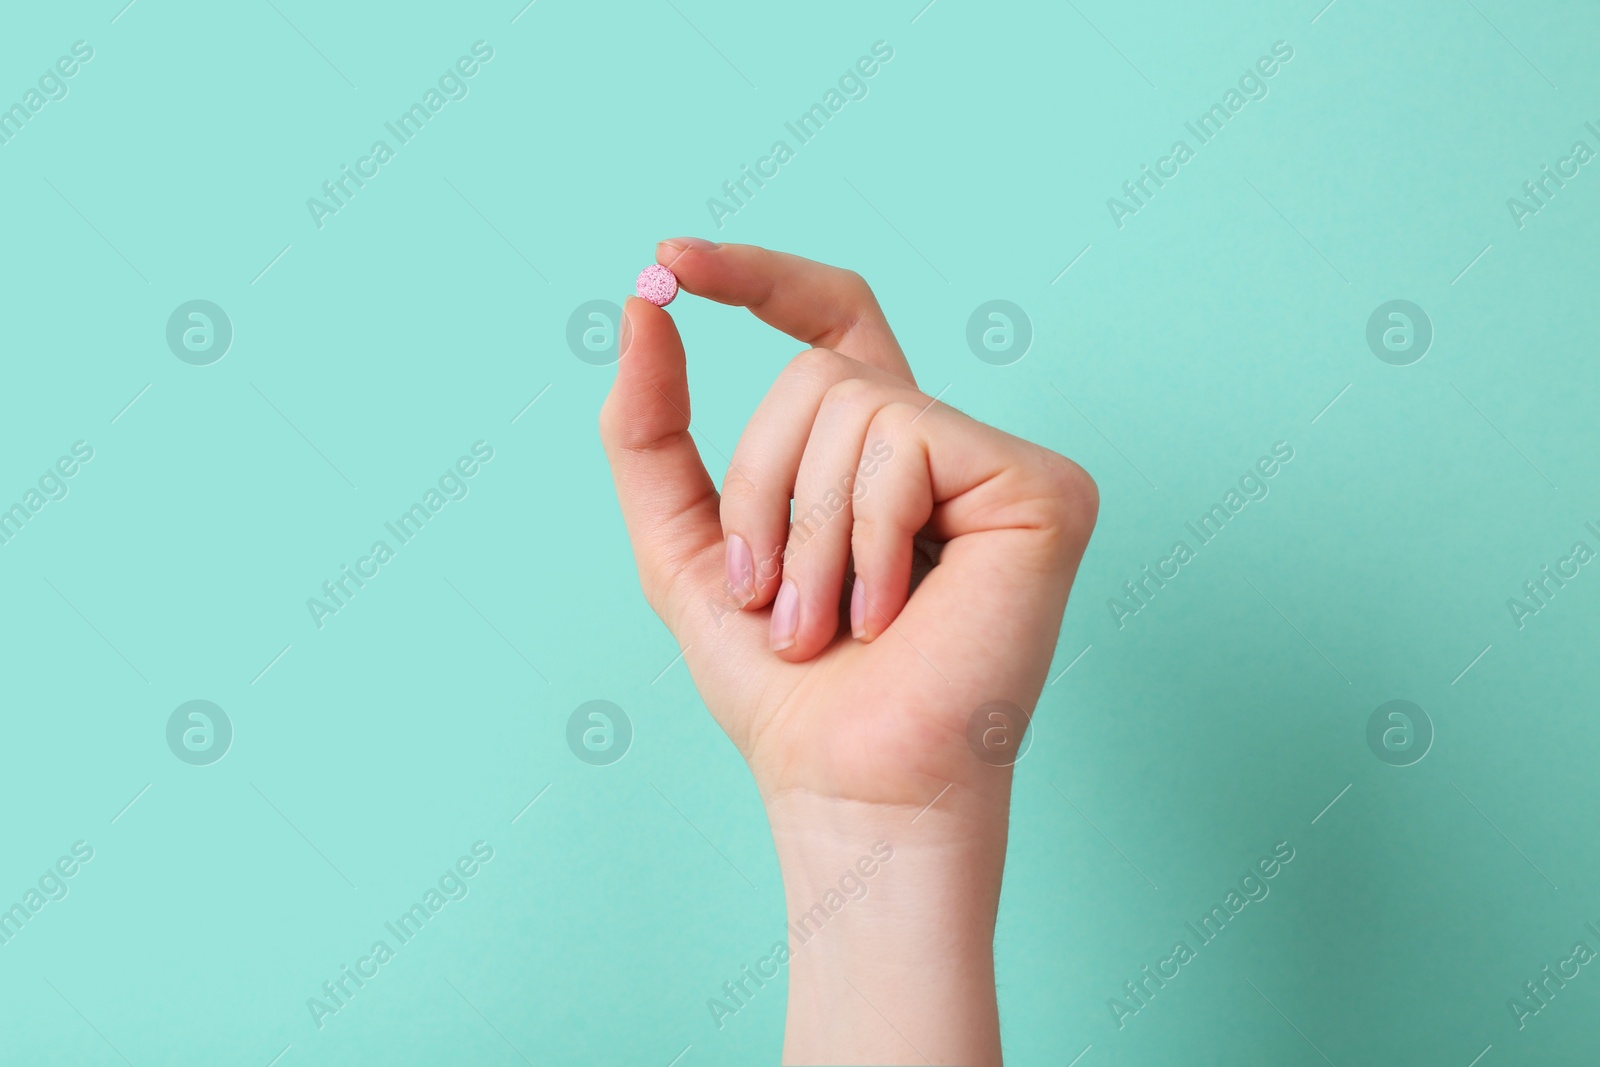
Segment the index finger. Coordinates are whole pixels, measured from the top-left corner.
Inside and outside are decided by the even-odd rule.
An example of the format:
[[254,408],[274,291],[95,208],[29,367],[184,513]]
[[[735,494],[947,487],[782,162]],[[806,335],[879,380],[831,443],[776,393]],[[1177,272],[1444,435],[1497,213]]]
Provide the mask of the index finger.
[[683,290],[718,302],[746,307],[760,319],[811,347],[832,349],[915,384],[912,372],[872,291],[863,278],[855,272],[752,245],[715,244],[696,238],[674,238],[657,245],[657,261],[674,272]]

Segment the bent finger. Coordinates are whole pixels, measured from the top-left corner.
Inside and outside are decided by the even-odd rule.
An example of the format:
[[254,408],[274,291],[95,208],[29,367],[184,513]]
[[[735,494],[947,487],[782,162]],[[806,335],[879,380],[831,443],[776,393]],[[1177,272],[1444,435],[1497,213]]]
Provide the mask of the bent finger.
[[676,238],[657,245],[657,261],[673,271],[685,291],[725,304],[746,307],[761,320],[808,345],[834,349],[914,384],[913,374],[873,292],[861,276],[852,271],[752,245],[712,244],[695,239]]
[[730,594],[748,610],[764,607],[776,596],[784,563],[784,548],[790,536],[791,506],[802,461],[825,395],[841,382],[865,378],[883,384],[899,383],[895,377],[829,349],[812,349],[800,354],[785,368],[761,402],[735,448],[723,486],[720,515],[729,546],[726,581]]

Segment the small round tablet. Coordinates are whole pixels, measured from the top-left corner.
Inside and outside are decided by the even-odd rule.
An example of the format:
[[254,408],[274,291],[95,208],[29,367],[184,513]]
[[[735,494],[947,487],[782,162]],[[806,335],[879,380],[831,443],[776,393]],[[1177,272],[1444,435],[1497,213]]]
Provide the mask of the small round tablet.
[[636,284],[636,292],[642,298],[659,307],[664,307],[674,299],[678,292],[678,282],[672,271],[666,267],[658,264],[652,264],[644,269],[639,275]]

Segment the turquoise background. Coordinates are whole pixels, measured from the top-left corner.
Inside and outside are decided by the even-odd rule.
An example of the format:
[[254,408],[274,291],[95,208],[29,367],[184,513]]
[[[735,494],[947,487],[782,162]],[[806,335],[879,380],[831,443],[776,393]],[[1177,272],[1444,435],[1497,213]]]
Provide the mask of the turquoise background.
[[[1600,1054],[1600,972],[1588,966],[1520,1030],[1506,1002],[1600,924],[1600,854],[1594,834],[1600,572],[1589,566],[1519,630],[1506,602],[1600,523],[1596,353],[1600,164],[1590,164],[1520,229],[1505,202],[1600,123],[1594,4],[1492,0],[1007,4],[912,0],[764,8],[715,0],[412,4],[103,2],[15,7],[0,38],[0,103],[16,100],[81,39],[95,55],[0,151],[5,341],[0,506],[16,501],[80,439],[95,455],[0,552],[5,678],[0,907],[19,900],[79,840],[95,854],[0,951],[0,1062],[22,1064],[775,1063],[785,994],[773,985],[718,1030],[705,1001],[782,935],[785,907],[769,834],[747,771],[700,705],[670,636],[643,604],[594,425],[613,372],[568,349],[567,318],[585,301],[623,298],[658,238],[686,232],[777,247],[860,270],[874,285],[925,389],[966,412],[1079,459],[1104,498],[1017,787],[997,953],[1006,1046],[1012,1064],[1575,1064]],[[796,345],[739,311],[684,297],[672,309],[689,343],[698,442],[718,478],[748,415]],[[1280,840],[1296,849],[1270,889],[1120,1030],[1107,1005]],[[480,440],[495,458],[321,630],[305,604]],[[720,231],[705,205],[879,40],[894,59]],[[1122,629],[1106,604],[1280,440],[1295,459]],[[305,203],[481,39],[494,58],[320,230]],[[1281,39],[1294,59],[1121,230],[1105,205]],[[306,1004],[480,840],[494,858],[320,1030]],[[591,698],[625,708],[636,735],[620,763],[590,767],[566,747],[566,718]],[[1391,698],[1421,705],[1437,735],[1420,763],[1392,767],[1366,745],[1367,718]],[[1391,298],[1420,304],[1435,330],[1425,359],[1391,367],[1366,346],[1367,317]],[[194,698],[222,706],[236,731],[225,759],[192,767],[167,748],[167,717]],[[167,317],[192,298],[225,308],[235,334],[225,359],[194,367],[167,348]],[[967,348],[967,317],[991,298],[1023,307],[1035,336],[1021,361],[994,367]]]

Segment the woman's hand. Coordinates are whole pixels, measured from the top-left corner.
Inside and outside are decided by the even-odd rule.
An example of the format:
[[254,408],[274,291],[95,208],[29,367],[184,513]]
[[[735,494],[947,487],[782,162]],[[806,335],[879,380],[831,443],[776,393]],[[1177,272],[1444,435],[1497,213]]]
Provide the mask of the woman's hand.
[[[747,760],[769,810],[792,912],[802,911],[877,840],[897,850],[871,887],[879,896],[866,923],[863,903],[794,955],[786,1059],[864,1062],[999,1062],[990,957],[1010,791],[1010,768],[978,757],[968,743],[969,724],[981,706],[1000,700],[1031,712],[1046,678],[1070,585],[1094,525],[1098,497],[1091,477],[1068,459],[970,419],[921,392],[869,286],[853,273],[762,248],[678,240],[656,249],[688,293],[743,307],[810,347],[783,369],[742,435],[719,496],[689,434],[690,404],[684,345],[668,312],[633,297],[624,309],[617,378],[601,413],[601,429],[647,600],[674,633],[705,704]],[[893,973],[895,963],[963,972],[956,985]],[[914,584],[914,564],[932,542],[938,561]]]

